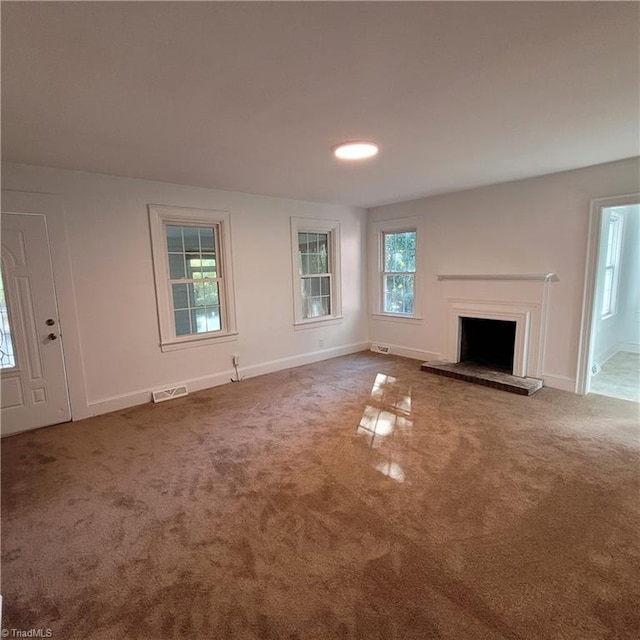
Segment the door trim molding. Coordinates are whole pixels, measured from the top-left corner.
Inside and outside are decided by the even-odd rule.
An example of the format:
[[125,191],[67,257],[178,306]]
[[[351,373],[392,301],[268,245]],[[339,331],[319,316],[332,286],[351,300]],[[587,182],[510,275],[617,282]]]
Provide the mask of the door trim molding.
[[11,190],[2,190],[2,211],[8,213],[44,215],[47,227],[54,283],[58,307],[60,326],[64,336],[64,356],[71,415],[71,420],[78,420],[89,416],[90,412],[87,403],[86,388],[80,339],[77,310],[70,259],[64,207],[61,197],[55,194],[40,193]]
[[589,231],[588,235],[582,312],[576,377],[575,392],[583,396],[589,392],[589,369],[592,357],[594,338],[594,305],[597,268],[600,240],[600,233],[603,209],[608,207],[640,204],[640,192],[624,195],[599,198],[591,200],[589,218]]

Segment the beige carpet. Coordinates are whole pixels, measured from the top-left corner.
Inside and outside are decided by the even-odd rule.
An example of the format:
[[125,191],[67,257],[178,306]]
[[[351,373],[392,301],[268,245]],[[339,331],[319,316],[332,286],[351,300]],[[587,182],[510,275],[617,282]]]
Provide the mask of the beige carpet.
[[213,389],[158,405],[149,405],[9,438],[2,442],[2,586],[5,628],[51,629],[53,639],[346,639],[423,640],[428,639],[637,640],[640,631],[639,456],[638,404],[597,396],[580,397],[549,389],[524,397],[420,372],[420,362],[366,352]]

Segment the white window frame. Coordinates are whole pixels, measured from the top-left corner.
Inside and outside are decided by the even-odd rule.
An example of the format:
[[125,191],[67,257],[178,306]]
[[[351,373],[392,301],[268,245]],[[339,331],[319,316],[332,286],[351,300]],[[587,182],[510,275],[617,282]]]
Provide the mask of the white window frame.
[[[423,221],[421,217],[412,217],[374,222],[370,227],[370,264],[372,268],[371,278],[372,286],[370,290],[371,306],[371,313],[374,318],[409,323],[418,323],[422,321],[422,313],[424,258]],[[414,305],[413,314],[395,313],[384,311],[384,278],[385,274],[384,253],[384,234],[408,232],[413,230],[416,234],[416,268],[414,280]]]
[[[148,205],[151,239],[161,350],[164,352],[213,344],[237,339],[238,334],[236,321],[232,258],[231,253],[231,229],[229,212],[160,205]],[[220,266],[219,291],[221,330],[213,332],[176,336],[165,227],[168,225],[211,227],[216,228],[217,244],[217,259]]]
[[[617,314],[618,296],[624,227],[624,212],[615,208],[607,209],[604,219],[605,241],[603,244],[602,273],[602,278],[603,296],[601,306],[601,319],[611,318]],[[607,277],[607,273],[611,273],[611,287],[609,291],[609,295],[605,297],[605,291],[604,287]],[[608,245],[611,240],[614,244],[612,248],[613,255],[610,263],[607,262],[608,254]]]
[[[290,221],[291,231],[291,248],[294,315],[294,328],[299,329],[309,328],[337,323],[342,320],[341,279],[340,223],[338,221],[306,218],[291,217]],[[330,282],[330,294],[331,314],[312,318],[303,318],[301,284],[302,276],[299,271],[298,244],[298,233],[323,233],[328,234]]]

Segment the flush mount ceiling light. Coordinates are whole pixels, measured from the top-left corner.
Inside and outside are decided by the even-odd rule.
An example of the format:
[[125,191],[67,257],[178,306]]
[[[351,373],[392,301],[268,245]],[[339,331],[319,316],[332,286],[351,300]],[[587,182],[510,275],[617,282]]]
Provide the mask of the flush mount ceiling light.
[[378,152],[378,146],[376,143],[368,141],[347,141],[331,147],[335,156],[341,159],[350,160],[356,160],[369,158],[375,156]]

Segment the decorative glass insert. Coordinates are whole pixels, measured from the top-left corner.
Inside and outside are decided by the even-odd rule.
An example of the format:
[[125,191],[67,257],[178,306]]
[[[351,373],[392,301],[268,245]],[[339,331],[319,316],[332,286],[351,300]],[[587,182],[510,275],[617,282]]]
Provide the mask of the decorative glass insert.
[[402,232],[383,233],[384,260],[383,273],[383,312],[407,315],[414,315],[414,297],[416,262],[416,231],[404,231]]
[[217,258],[216,227],[165,225],[168,256],[168,267],[175,326],[175,335],[180,336],[218,331],[222,329],[220,297],[221,274]]
[[298,232],[298,241],[299,274],[301,279],[302,317],[306,319],[331,315],[331,280],[329,250],[329,233]]
[[9,312],[5,294],[4,281],[3,273],[0,270],[0,369],[14,368],[16,364],[9,317]]

